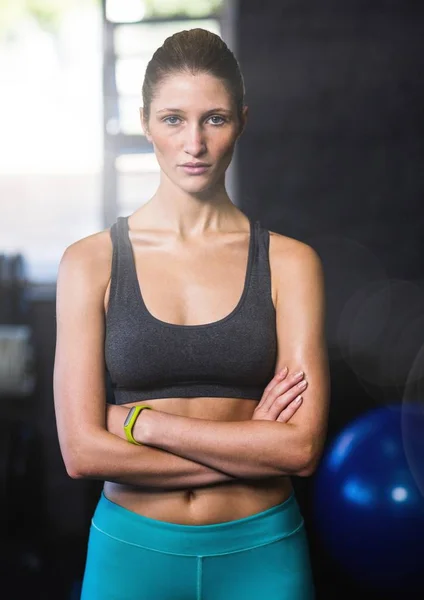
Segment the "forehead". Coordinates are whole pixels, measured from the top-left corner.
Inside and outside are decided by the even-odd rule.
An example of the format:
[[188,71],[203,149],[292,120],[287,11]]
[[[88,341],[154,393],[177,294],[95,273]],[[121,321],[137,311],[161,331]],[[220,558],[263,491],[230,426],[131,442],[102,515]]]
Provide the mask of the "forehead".
[[156,89],[154,98],[152,102],[157,110],[167,105],[183,109],[195,106],[204,106],[210,103],[215,106],[218,101],[222,106],[231,107],[232,99],[222,80],[212,75],[205,73],[192,74],[186,73],[173,73],[160,82]]

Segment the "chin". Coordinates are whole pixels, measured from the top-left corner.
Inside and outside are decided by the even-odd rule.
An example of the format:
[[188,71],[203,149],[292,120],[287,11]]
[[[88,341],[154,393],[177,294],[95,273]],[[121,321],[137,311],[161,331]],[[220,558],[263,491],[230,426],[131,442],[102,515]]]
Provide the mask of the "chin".
[[200,181],[200,177],[193,177],[192,181],[180,183],[180,187],[186,191],[191,192],[198,192],[205,191],[211,188],[213,184],[209,179],[205,179],[202,181]]
[[196,187],[182,187],[181,189],[188,194],[200,196],[200,195],[208,193],[211,189],[210,186],[198,186]]

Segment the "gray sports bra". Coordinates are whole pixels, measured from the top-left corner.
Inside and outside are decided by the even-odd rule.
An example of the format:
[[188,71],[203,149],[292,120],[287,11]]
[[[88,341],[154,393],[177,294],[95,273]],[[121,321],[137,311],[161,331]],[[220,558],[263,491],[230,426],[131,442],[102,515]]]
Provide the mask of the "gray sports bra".
[[110,230],[113,249],[109,304],[105,322],[105,360],[114,396],[110,401],[116,404],[170,397],[230,397],[260,400],[265,387],[274,376],[277,347],[275,309],[272,301],[269,256],[269,231],[250,219],[250,235],[248,259],[243,291],[238,303],[227,316],[211,323],[196,325],[178,325],[165,322],[153,316],[147,309],[140,290],[128,228],[128,217],[119,217]]

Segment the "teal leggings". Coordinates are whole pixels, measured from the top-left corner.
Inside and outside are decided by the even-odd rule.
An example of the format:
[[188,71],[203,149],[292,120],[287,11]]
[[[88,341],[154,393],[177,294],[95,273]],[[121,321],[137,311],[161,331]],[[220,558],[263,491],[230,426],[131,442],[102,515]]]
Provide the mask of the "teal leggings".
[[283,503],[241,519],[206,525],[184,525],[148,518],[120,506],[106,498],[102,492],[92,520],[89,537],[81,600],[298,600],[313,600],[315,596],[307,539],[303,519],[294,493]]

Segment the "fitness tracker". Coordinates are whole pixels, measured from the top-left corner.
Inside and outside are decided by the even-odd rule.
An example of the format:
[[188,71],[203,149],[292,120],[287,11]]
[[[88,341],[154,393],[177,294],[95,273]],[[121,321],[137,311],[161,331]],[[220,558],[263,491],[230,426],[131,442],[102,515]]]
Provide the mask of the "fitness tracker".
[[131,443],[138,445],[143,445],[136,441],[133,436],[133,428],[136,420],[139,414],[144,408],[151,409],[152,407],[145,405],[136,405],[131,408],[125,420],[124,425],[124,429],[127,440]]

